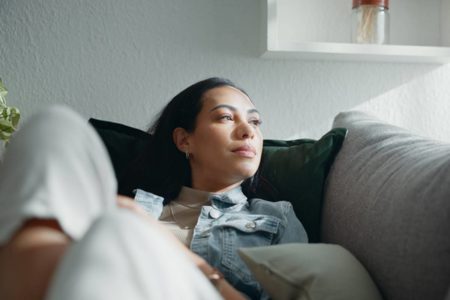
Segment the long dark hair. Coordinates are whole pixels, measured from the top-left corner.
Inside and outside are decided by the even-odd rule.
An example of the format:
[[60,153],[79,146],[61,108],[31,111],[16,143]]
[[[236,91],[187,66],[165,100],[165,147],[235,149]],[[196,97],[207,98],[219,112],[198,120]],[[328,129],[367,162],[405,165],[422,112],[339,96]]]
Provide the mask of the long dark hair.
[[[134,184],[139,183],[131,189],[138,188],[160,195],[165,198],[165,204],[177,197],[183,185],[191,186],[191,171],[189,163],[185,156],[175,145],[172,135],[175,128],[180,127],[189,132],[194,132],[197,117],[202,108],[203,102],[203,97],[206,92],[217,87],[228,86],[235,88],[239,90],[248,96],[246,92],[231,81],[224,78],[213,77],[198,82],[188,87],[175,96],[165,107],[159,114],[157,118],[150,127],[148,131],[153,137],[151,143],[148,148],[129,170],[135,173],[132,176]],[[244,186],[250,186],[247,182]],[[136,180],[136,175],[140,178]]]

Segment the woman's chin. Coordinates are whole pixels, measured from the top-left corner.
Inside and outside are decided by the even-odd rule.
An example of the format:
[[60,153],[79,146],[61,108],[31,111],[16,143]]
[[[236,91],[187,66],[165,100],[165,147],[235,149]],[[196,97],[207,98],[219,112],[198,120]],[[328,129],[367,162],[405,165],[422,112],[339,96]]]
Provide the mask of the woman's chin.
[[258,168],[252,167],[248,167],[250,168],[241,168],[239,171],[240,176],[242,179],[243,180],[247,179],[251,177],[256,173],[257,169]]

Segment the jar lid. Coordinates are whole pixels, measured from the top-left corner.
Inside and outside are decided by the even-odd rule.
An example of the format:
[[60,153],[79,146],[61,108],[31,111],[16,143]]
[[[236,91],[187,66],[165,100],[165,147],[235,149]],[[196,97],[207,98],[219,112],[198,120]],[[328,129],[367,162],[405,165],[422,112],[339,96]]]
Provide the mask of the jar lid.
[[352,8],[355,8],[361,5],[369,5],[382,6],[387,9],[389,8],[389,0],[353,0],[353,3]]

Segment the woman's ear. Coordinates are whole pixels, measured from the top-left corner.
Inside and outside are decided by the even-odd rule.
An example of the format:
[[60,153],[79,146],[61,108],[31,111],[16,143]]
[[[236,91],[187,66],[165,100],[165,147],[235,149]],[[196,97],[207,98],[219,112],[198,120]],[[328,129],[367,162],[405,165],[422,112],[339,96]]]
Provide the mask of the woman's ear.
[[189,152],[189,134],[184,128],[178,127],[173,130],[172,137],[173,135],[173,140],[178,150],[184,153]]

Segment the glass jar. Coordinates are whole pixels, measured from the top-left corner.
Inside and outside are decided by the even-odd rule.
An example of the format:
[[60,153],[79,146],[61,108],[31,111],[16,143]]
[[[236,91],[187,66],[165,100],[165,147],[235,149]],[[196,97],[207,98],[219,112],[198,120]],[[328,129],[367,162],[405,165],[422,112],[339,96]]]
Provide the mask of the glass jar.
[[389,0],[353,0],[352,13],[352,43],[385,44],[389,43]]

